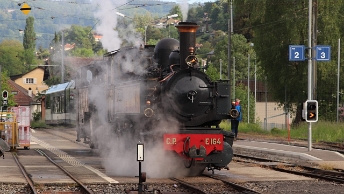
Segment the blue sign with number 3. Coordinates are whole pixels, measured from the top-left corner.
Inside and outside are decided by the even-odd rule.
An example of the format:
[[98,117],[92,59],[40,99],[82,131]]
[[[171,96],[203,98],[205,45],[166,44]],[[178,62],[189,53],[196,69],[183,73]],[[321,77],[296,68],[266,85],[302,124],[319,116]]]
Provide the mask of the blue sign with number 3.
[[319,45],[315,47],[316,59],[318,61],[330,61],[331,57],[331,47],[329,46]]

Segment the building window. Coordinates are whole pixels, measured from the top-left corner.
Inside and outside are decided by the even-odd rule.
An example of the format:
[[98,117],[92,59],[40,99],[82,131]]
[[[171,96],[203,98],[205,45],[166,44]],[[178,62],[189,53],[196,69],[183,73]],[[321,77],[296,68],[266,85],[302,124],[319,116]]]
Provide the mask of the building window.
[[34,78],[26,78],[26,83],[29,84],[34,83]]
[[36,84],[37,80],[36,82],[36,78],[23,78],[23,83],[26,84]]

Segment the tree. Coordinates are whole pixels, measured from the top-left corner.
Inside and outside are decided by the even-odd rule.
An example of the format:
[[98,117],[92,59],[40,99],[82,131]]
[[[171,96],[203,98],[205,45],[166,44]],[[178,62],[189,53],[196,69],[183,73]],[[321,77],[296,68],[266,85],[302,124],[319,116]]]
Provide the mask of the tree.
[[[7,90],[8,92],[8,107],[11,107],[15,105],[14,99],[13,98],[13,94],[9,91],[11,91],[11,89],[8,83],[9,78],[7,74],[3,72],[1,74],[1,81],[0,79],[1,88],[0,86],[1,90],[0,91],[2,95],[2,91]],[[1,103],[2,105],[2,102]]]
[[[232,61],[235,57],[235,74],[236,80],[246,80],[248,76],[247,74],[248,62],[248,54],[255,56],[253,49],[252,49],[244,36],[239,34],[234,34],[232,37]],[[221,31],[217,31],[211,41],[214,46],[214,57],[212,60],[217,63],[213,63],[218,70],[219,68],[219,59],[222,59],[222,68],[223,74],[226,78],[228,74],[228,35],[223,34]],[[231,68],[233,69],[233,65]],[[233,74],[233,72],[230,73]]]
[[2,70],[3,72],[7,72],[8,75],[17,75],[26,72],[25,66],[23,65],[24,63],[24,54],[23,56],[24,51],[22,43],[16,40],[4,40],[0,45],[0,63],[2,66]]
[[[292,3],[284,3],[280,0],[275,1],[271,0],[266,0],[265,3],[259,4],[259,11],[254,11],[262,13],[261,17],[257,17],[254,23],[258,28],[254,29],[255,35],[253,39],[255,49],[265,75],[267,77],[269,94],[271,94],[274,100],[283,104],[286,102],[285,106],[292,110],[294,104],[298,104],[307,99],[307,95],[304,92],[307,87],[307,62],[289,62],[288,57],[288,50],[289,44],[294,44],[301,45],[307,42],[307,27],[307,14],[305,5],[309,5],[304,1],[296,1]],[[258,6],[258,5],[255,1],[251,6]]]
[[35,45],[36,38],[36,34],[34,28],[34,18],[31,16],[26,19],[26,24],[24,32],[23,42],[24,50],[24,60],[26,65],[28,65],[27,69],[29,70],[30,68],[29,64],[30,65],[35,64],[35,51],[36,43]]
[[[300,1],[292,1],[286,2],[282,0],[267,0],[263,1],[254,1],[246,6],[251,6],[252,13],[257,13],[251,18],[255,27],[253,40],[258,59],[260,60],[262,69],[267,77],[269,91],[275,100],[281,103],[286,102],[286,107],[293,111],[293,105],[298,105],[305,101],[308,97],[308,65],[307,61],[290,62],[288,58],[288,51],[289,45],[308,45],[308,1],[304,0]],[[319,108],[320,118],[328,120],[335,120],[338,107],[336,104],[336,83],[337,65],[336,59],[326,63],[318,62],[315,69],[317,80],[315,80],[316,91],[312,94],[319,102]],[[317,18],[317,45],[332,45],[332,53],[337,53],[337,40],[343,33],[341,13],[344,7],[344,2],[334,3],[330,1],[319,1],[312,6],[316,6],[319,14]],[[302,106],[298,106],[297,113],[301,114]],[[299,122],[301,117],[294,121]],[[344,81],[341,79],[341,86]]]

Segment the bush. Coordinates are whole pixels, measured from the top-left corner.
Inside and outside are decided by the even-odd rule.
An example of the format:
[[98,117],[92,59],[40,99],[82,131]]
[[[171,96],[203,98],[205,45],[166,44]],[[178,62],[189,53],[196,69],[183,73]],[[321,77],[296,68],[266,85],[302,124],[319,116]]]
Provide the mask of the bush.
[[32,121],[31,124],[31,128],[49,128],[48,124],[47,126],[46,123],[44,121],[40,120],[38,121]]
[[33,114],[33,120],[35,121],[39,121],[41,118],[41,112],[39,112],[35,111]]
[[285,134],[285,130],[283,130],[276,128],[272,128],[270,132],[272,135],[279,136],[283,136]]

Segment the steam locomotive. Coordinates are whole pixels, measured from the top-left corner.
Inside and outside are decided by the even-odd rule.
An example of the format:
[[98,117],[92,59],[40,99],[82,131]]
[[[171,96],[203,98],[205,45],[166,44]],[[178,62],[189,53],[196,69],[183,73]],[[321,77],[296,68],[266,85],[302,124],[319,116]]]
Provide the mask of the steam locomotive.
[[[231,132],[222,130],[219,125],[222,120],[236,118],[239,113],[230,106],[230,84],[228,80],[212,81],[199,66],[195,51],[197,23],[181,22],[176,27],[179,32],[180,40],[169,38],[163,39],[154,46],[146,45],[140,48],[128,47],[107,53],[102,60],[94,61],[90,64],[81,68],[75,81],[74,101],[77,117],[77,142],[82,140],[93,148],[101,146],[104,141],[101,136],[111,137],[113,141],[127,138],[126,142],[143,142],[148,146],[157,146],[181,159],[186,168],[199,167],[201,172],[207,167],[212,170],[226,168],[232,159],[233,153],[232,147],[234,136]],[[110,128],[106,133],[104,128]]]

